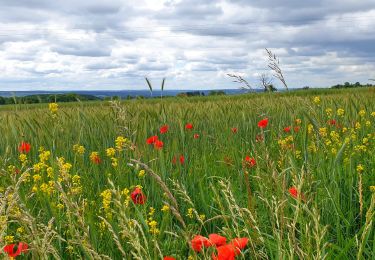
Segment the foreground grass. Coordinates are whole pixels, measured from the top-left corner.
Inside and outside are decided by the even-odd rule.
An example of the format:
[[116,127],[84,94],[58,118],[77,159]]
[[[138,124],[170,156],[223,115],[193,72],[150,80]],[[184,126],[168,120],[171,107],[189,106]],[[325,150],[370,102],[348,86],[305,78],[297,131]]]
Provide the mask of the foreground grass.
[[[28,243],[30,248],[25,256],[37,259],[50,257],[68,259],[84,258],[143,259],[159,259],[167,255],[180,259],[209,259],[216,249],[208,248],[200,253],[193,252],[189,243],[196,234],[218,233],[228,238],[249,237],[247,248],[237,258],[249,259],[286,258],[370,259],[374,257],[375,243],[373,227],[375,196],[370,187],[375,185],[374,155],[375,95],[374,89],[350,90],[321,90],[266,94],[254,94],[238,96],[133,100],[118,103],[96,102],[64,104],[54,113],[48,110],[48,104],[5,106],[0,111],[1,152],[0,195],[0,246],[20,241]],[[144,205],[134,204],[130,195],[137,185],[147,197]],[[164,145],[160,150],[146,143],[146,139],[156,134]],[[18,148],[21,141],[31,143],[31,151],[20,156]],[[254,158],[257,164],[251,167],[243,161],[246,156]],[[258,122],[267,117],[270,123],[263,129],[257,126]],[[169,125],[168,133],[160,134],[159,128],[164,125]],[[288,192],[292,186],[299,192],[295,198]],[[186,123],[192,123],[193,129],[185,129]],[[127,137],[124,142],[119,136]],[[185,162],[179,162],[182,155]]]

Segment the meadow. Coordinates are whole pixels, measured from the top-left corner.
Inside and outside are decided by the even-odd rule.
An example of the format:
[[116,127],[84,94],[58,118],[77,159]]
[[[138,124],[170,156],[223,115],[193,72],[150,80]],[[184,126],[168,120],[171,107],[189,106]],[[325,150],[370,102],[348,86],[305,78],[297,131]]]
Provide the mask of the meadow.
[[234,96],[199,97],[56,104],[12,105],[0,107],[0,245],[2,258],[13,257],[17,259],[282,259],[375,259],[374,211],[375,205],[375,88],[344,90],[320,90],[292,91],[288,93],[258,93]]

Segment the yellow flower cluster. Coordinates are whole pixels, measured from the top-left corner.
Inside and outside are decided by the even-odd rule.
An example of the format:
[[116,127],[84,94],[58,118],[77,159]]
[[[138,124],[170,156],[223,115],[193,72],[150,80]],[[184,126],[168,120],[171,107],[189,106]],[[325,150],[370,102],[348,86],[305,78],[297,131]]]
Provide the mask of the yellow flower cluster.
[[158,228],[158,223],[153,217],[155,213],[155,208],[151,207],[150,207],[148,215],[148,218],[147,223],[149,227],[149,232],[153,235],[157,235],[161,232],[160,231]]
[[84,154],[86,149],[85,148],[85,147],[79,144],[75,144],[74,146],[73,144],[73,151],[78,154],[81,155],[83,155]]
[[53,117],[56,117],[57,116],[58,108],[58,104],[56,103],[49,103],[48,107],[49,107],[50,112],[52,113]]

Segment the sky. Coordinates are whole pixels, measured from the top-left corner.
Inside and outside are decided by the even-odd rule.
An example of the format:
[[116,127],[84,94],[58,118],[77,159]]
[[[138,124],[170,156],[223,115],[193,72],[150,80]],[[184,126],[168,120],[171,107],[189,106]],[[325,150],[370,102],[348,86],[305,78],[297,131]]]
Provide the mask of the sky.
[[[278,56],[287,84],[291,88],[307,86],[324,87],[347,81],[352,82],[371,83],[367,80],[375,77],[375,0],[182,0],[63,0],[59,1],[43,0],[0,0],[0,90],[115,90],[128,89],[135,90],[148,88],[144,79],[148,77],[155,89],[159,88],[164,76],[166,80],[165,89],[219,89],[240,87],[226,75],[232,73],[243,76],[254,88],[260,85],[259,76],[264,73],[272,77],[272,73],[267,67],[266,47]],[[273,84],[282,89],[281,83],[274,79]]]

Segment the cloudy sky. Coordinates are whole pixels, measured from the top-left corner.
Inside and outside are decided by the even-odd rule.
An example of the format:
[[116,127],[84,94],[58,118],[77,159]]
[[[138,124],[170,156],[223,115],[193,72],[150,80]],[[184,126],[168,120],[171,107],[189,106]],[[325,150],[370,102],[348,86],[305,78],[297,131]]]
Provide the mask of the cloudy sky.
[[368,83],[368,78],[375,78],[375,0],[183,0],[62,0],[58,1],[44,0],[0,0],[0,90],[146,89],[144,77],[149,77],[154,86],[159,86],[162,78],[167,77],[166,89],[195,89],[234,88],[239,87],[225,75],[233,72],[243,76],[255,87],[259,82],[259,75],[267,71],[266,47],[278,55],[289,87],[316,86],[326,86],[346,81]]

